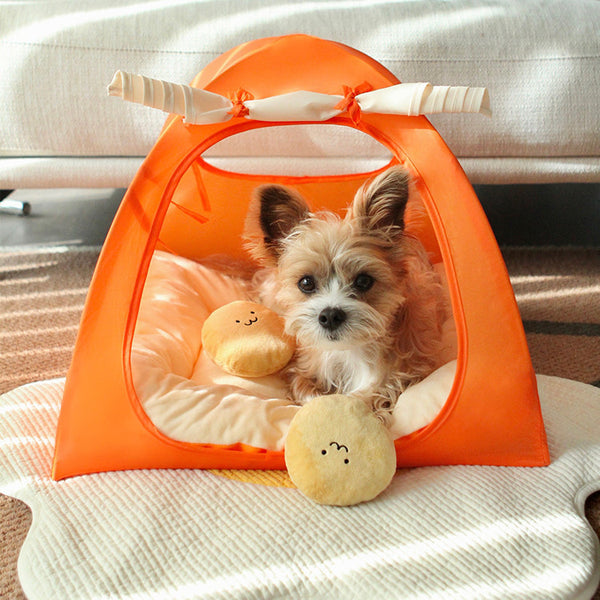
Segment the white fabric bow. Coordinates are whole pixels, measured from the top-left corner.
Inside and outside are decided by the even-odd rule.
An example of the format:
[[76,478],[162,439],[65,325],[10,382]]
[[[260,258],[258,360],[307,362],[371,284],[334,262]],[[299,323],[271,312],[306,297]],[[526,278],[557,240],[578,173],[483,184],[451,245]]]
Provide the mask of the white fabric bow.
[[108,87],[109,95],[162,110],[172,114],[182,115],[189,124],[207,124],[225,122],[234,117],[243,117],[254,120],[278,122],[326,121],[347,111],[355,122],[359,121],[361,112],[405,115],[412,116],[437,113],[480,113],[491,116],[488,89],[480,87],[446,86],[434,86],[429,83],[403,83],[371,91],[369,84],[363,84],[354,90],[345,86],[345,95],[331,95],[307,91],[298,91],[261,99],[254,99],[250,93],[242,89],[237,90],[231,99],[205,90],[121,71],[117,71]]

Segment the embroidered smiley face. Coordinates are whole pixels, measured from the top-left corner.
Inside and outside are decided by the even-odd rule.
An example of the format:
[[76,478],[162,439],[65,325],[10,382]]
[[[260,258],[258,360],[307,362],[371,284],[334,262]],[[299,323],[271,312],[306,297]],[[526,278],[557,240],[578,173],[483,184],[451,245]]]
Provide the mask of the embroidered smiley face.
[[325,449],[321,450],[321,455],[324,456],[331,457],[335,460],[340,460],[346,465],[350,464],[349,452],[349,448],[344,444],[340,444],[336,441],[332,441],[329,445],[329,449]]
[[238,324],[242,324],[247,327],[251,326],[256,323],[257,323],[259,319],[256,315],[256,311],[252,310],[251,310],[249,316],[247,320],[242,319],[237,319],[234,321]]

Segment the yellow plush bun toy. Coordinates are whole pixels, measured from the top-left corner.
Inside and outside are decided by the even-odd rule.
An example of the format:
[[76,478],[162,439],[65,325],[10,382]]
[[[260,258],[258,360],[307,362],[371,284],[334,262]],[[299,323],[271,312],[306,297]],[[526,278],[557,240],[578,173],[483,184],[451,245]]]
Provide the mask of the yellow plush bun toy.
[[202,344],[204,349],[214,362],[229,374],[249,378],[256,378],[270,375],[282,369],[291,359],[295,349],[294,340],[284,333],[284,323],[282,318],[274,312],[262,305],[247,301],[234,301],[217,309],[205,320],[202,330]]
[[372,500],[388,486],[396,470],[396,454],[393,439],[388,430],[363,401],[343,395],[329,395],[315,398],[301,408],[291,422],[285,445],[285,461],[291,480],[304,495],[321,504],[346,506]]

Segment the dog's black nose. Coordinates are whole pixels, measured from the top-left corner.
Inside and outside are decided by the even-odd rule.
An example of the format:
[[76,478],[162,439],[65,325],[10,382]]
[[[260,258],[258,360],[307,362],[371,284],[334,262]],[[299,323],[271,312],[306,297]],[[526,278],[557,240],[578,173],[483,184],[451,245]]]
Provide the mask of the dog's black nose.
[[328,330],[332,331],[338,328],[346,321],[347,315],[342,309],[329,307],[321,311],[319,315],[319,322],[322,327]]

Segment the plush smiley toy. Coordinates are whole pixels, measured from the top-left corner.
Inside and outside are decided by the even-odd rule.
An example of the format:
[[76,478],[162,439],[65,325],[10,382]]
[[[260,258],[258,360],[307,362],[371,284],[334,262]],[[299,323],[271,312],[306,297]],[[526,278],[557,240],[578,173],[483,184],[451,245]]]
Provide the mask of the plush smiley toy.
[[347,506],[373,499],[388,486],[396,470],[396,454],[393,439],[388,430],[363,401],[343,395],[329,395],[315,398],[302,407],[293,419],[289,429],[285,445],[285,460],[289,475],[293,482],[304,495],[320,504]]
[[229,374],[249,378],[257,378],[273,374],[280,370],[290,361],[295,349],[295,341],[284,333],[284,323],[282,318],[274,312],[262,305],[247,301],[234,301],[217,309],[205,320],[201,335],[203,348],[216,364]]

